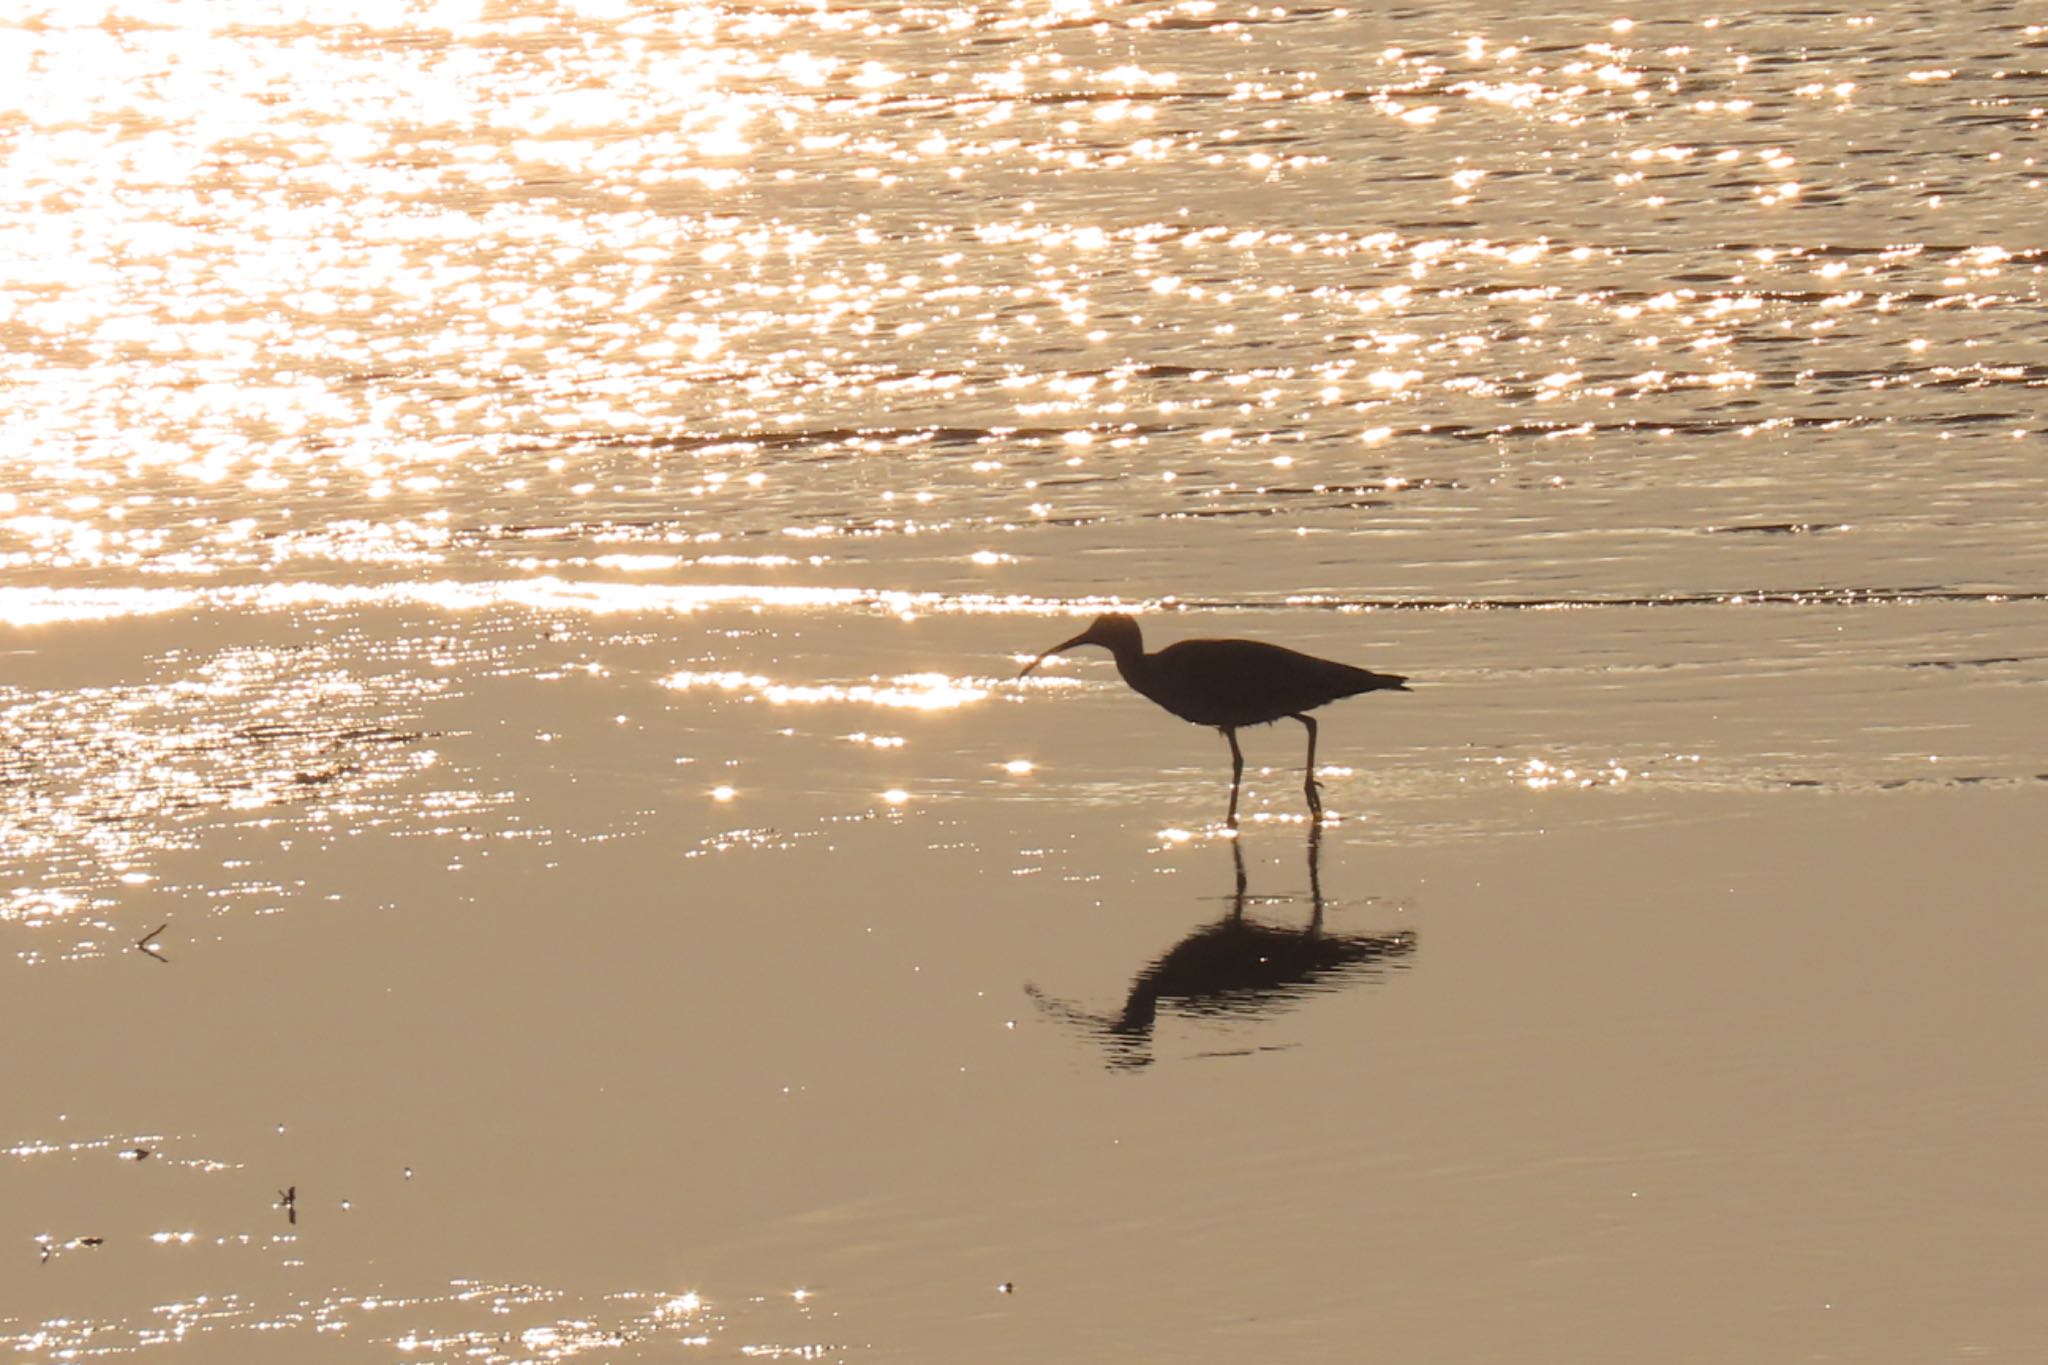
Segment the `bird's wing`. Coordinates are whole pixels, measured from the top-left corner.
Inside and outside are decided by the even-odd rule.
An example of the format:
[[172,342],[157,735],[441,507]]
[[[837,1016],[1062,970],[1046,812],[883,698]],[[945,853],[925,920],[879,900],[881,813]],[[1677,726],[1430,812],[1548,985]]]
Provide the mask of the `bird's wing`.
[[1295,714],[1360,691],[1394,684],[1390,678],[1257,640],[1183,640],[1160,651],[1150,671],[1159,694],[1153,698],[1185,718],[1204,724],[1232,726],[1258,724]]

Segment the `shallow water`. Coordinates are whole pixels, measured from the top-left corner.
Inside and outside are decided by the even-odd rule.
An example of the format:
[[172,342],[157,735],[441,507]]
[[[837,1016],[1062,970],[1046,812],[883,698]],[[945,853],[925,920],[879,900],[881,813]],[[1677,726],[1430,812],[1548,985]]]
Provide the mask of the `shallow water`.
[[[1730,15],[1076,3],[1030,8],[402,4],[46,7],[0,21],[0,717],[0,931],[10,1052],[0,1180],[0,1335],[24,1359],[1139,1359],[1352,1358],[1362,1345],[1423,1360],[2038,1359],[2048,1327],[2026,1268],[2042,1260],[2038,826],[2048,799],[2048,573],[2039,431],[2041,31],[2006,8]],[[1107,606],[1140,608],[1152,640],[1244,633],[1412,677],[1414,688],[1323,711],[1320,779],[1335,822],[1310,841],[1293,725],[1247,732],[1246,827],[1227,838],[1224,745],[1136,700],[1086,651],[1018,681],[1020,664]]]

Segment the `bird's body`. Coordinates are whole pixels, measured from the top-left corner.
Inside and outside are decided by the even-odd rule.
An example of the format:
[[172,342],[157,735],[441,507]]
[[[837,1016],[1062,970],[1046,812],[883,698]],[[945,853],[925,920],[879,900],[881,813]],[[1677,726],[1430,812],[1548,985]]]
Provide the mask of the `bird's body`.
[[1274,722],[1360,692],[1402,686],[1406,679],[1376,673],[1260,641],[1237,639],[1196,639],[1177,642],[1153,654],[1119,655],[1116,660],[1121,675],[1132,688],[1177,716],[1192,723],[1226,729]]
[[1304,789],[1312,812],[1319,820],[1322,810],[1313,768],[1317,724],[1305,713],[1332,701],[1374,690],[1407,690],[1405,677],[1374,672],[1263,642],[1239,639],[1197,639],[1178,642],[1154,653],[1145,652],[1138,622],[1125,614],[1100,615],[1084,633],[1045,652],[1023,670],[1026,675],[1046,657],[1088,643],[1108,648],[1124,681],[1134,690],[1181,719],[1222,730],[1230,745],[1234,764],[1229,821],[1234,827],[1243,764],[1235,730],[1288,718],[1299,720],[1308,730],[1308,768]]

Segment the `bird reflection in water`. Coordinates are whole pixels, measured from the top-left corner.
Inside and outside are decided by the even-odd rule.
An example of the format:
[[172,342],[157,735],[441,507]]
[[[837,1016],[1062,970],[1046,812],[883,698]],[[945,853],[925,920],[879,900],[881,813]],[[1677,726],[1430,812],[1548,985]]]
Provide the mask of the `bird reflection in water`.
[[1329,933],[1324,927],[1325,905],[1320,883],[1320,823],[1310,825],[1307,846],[1312,912],[1307,926],[1293,929],[1264,923],[1246,916],[1247,878],[1240,840],[1230,839],[1236,883],[1227,915],[1192,932],[1137,974],[1120,1014],[1094,1014],[1046,995],[1034,985],[1024,987],[1042,1011],[1097,1037],[1107,1048],[1110,1068],[1133,1069],[1150,1065],[1153,1028],[1163,1001],[1191,1016],[1248,1018],[1280,1012],[1305,995],[1332,991],[1406,967],[1418,941],[1412,929],[1376,934]]

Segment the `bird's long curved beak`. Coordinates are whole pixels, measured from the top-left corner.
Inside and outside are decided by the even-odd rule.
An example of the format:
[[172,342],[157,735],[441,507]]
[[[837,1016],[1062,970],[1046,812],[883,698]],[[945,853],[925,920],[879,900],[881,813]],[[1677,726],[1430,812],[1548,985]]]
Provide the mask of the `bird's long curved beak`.
[[1093,638],[1091,632],[1085,631],[1083,633],[1043,652],[1023,668],[1017,676],[1021,679],[1031,673],[1047,658],[1065,651],[1079,644],[1091,642]]

